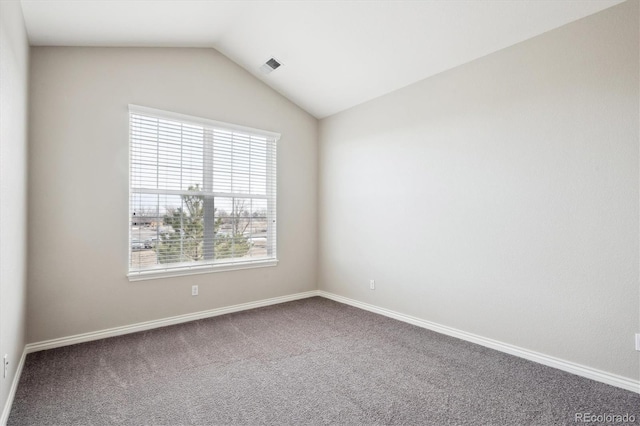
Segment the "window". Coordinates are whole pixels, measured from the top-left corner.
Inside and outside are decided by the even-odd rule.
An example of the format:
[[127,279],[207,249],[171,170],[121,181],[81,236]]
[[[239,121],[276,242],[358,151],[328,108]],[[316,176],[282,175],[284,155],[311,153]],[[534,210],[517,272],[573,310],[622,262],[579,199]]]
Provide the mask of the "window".
[[178,114],[129,105],[130,135],[129,276],[131,280],[261,266],[276,265],[276,144],[279,134]]

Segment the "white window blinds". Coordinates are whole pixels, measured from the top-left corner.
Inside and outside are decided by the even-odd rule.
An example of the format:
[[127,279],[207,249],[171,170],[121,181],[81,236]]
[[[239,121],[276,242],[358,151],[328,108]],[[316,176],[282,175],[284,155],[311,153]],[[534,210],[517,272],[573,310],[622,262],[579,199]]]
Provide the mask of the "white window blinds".
[[130,248],[129,276],[134,278],[157,273],[171,274],[201,272],[223,269],[269,265],[276,259],[276,144],[279,134],[193,117],[130,105],[130,206],[129,210]]

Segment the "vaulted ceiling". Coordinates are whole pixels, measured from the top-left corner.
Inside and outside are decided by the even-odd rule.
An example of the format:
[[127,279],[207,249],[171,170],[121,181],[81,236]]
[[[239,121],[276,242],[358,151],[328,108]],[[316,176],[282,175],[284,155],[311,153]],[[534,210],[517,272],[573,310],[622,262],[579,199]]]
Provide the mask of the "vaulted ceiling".
[[[26,26],[31,45],[60,46],[167,46],[215,48],[317,118],[322,118],[545,32],[617,4],[622,0],[539,0],[311,1],[73,0],[21,0]],[[270,57],[276,57],[284,65],[267,76],[258,69]]]

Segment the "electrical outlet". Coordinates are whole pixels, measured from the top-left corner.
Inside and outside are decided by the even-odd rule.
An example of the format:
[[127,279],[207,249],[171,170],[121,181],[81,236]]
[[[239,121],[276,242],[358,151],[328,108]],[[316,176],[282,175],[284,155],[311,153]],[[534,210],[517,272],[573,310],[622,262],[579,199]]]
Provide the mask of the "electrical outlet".
[[197,296],[198,294],[198,285],[193,285],[192,288],[192,296]]
[[375,290],[375,280],[370,280],[369,286],[371,290]]
[[8,354],[5,354],[3,358],[3,378],[5,378],[7,377],[9,361],[8,360]]
[[640,333],[636,333],[635,338],[635,349],[638,351],[640,351]]

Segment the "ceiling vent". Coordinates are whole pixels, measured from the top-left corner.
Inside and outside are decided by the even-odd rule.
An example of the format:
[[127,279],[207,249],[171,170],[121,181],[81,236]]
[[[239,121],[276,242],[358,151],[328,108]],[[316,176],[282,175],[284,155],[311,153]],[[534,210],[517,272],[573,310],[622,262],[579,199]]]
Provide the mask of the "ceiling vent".
[[282,65],[279,61],[272,57],[265,63],[260,67],[260,71],[264,74],[268,74],[280,67]]

